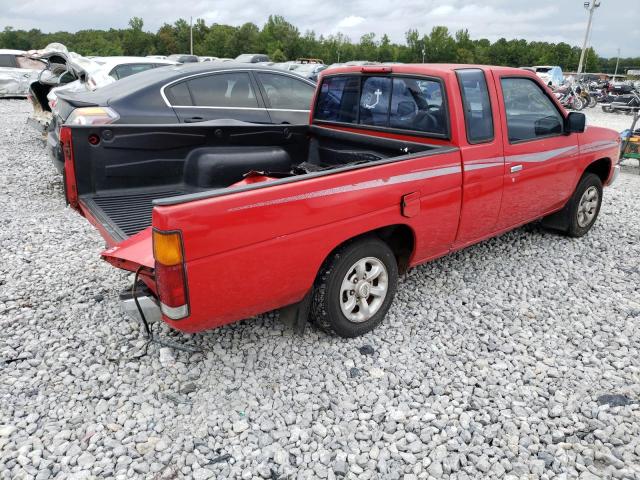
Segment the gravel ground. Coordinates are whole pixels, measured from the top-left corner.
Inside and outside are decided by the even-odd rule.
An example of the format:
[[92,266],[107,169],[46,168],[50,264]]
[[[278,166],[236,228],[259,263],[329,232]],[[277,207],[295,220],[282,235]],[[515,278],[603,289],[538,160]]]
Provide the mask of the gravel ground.
[[413,270],[401,282],[396,301],[383,325],[363,338],[348,340],[329,337],[311,328],[298,337],[270,314],[198,335],[180,335],[159,324],[154,327],[163,337],[203,349],[201,354],[154,346],[143,356],[140,327],[120,314],[116,294],[130,283],[129,276],[98,260],[103,241],[87,221],[63,205],[61,181],[25,121],[29,108],[24,100],[0,102],[0,225],[0,478],[73,479],[98,478],[202,479],[213,478],[319,478],[382,479],[469,478],[554,479],[640,478],[640,268],[640,217],[637,212],[640,177],[626,174],[607,193],[599,221],[585,239],[569,239],[528,226]]

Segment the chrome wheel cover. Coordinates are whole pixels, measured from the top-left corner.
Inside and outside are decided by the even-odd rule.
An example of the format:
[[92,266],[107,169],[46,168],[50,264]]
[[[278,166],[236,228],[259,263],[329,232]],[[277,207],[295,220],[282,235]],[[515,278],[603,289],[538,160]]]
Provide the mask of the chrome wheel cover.
[[598,189],[594,186],[590,186],[583,194],[579,202],[577,212],[577,222],[580,227],[583,228],[587,226],[592,222],[596,215],[599,201],[599,194]]
[[340,289],[340,306],[342,312],[348,320],[354,323],[362,323],[374,316],[383,304],[388,292],[389,282],[388,272],[383,262],[374,257],[367,257],[357,261],[348,270],[342,282]]

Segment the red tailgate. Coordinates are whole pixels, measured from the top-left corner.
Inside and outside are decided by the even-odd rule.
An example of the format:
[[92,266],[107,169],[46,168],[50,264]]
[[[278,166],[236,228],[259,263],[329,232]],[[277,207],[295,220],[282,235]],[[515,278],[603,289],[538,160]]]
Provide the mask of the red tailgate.
[[140,266],[148,273],[154,269],[154,263],[152,241],[152,227],[149,227],[144,230],[111,247],[101,253],[102,258],[118,268],[135,272]]

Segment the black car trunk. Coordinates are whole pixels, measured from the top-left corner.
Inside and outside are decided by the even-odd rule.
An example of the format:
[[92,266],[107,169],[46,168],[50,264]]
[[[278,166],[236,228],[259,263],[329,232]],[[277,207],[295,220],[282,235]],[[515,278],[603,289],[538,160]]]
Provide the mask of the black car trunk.
[[105,228],[115,240],[121,240],[150,226],[154,201],[174,197],[179,201],[189,200],[189,195],[204,192],[214,195],[227,193],[230,186],[241,188],[259,188],[258,184],[236,185],[248,177],[269,178],[263,185],[295,180],[360,166],[373,162],[393,161],[399,157],[429,150],[438,151],[442,148],[420,143],[407,142],[348,133],[311,126],[263,126],[228,122],[223,125],[218,121],[192,125],[137,126],[119,125],[72,127],[76,185],[80,201]]

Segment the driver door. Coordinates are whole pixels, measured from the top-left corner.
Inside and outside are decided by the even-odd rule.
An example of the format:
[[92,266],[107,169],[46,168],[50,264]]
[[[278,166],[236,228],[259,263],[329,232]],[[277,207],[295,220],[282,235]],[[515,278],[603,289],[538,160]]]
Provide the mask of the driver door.
[[499,78],[499,100],[503,116],[503,135],[505,162],[503,198],[497,225],[498,229],[507,229],[533,220],[561,207],[571,195],[575,185],[577,171],[575,165],[578,155],[577,134],[564,135],[564,115],[548,95],[548,91],[536,81],[530,78],[504,75]]

